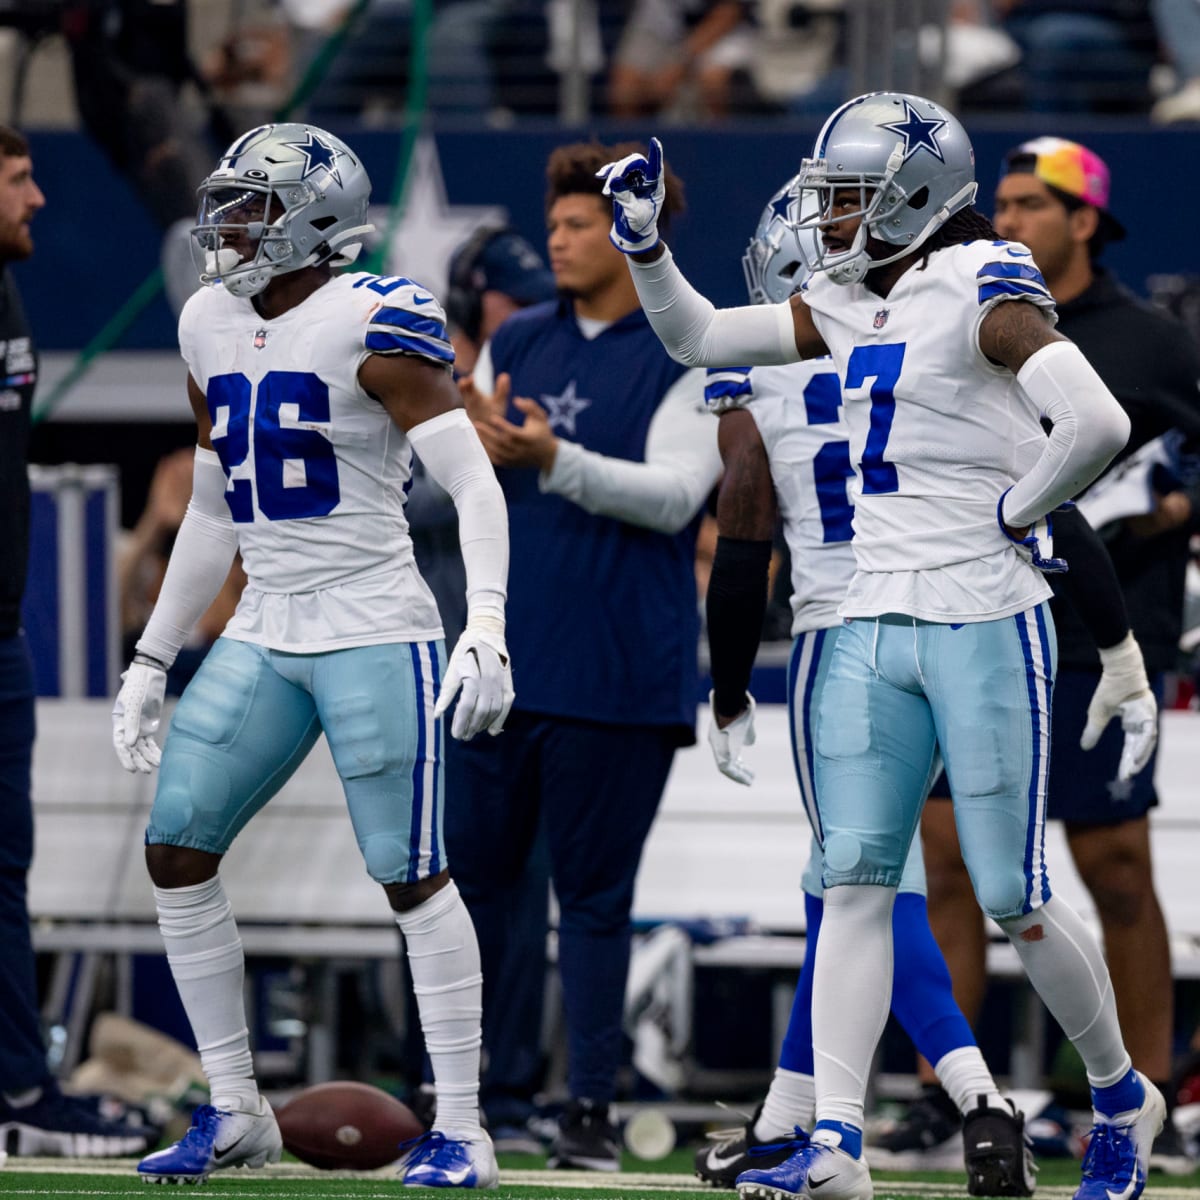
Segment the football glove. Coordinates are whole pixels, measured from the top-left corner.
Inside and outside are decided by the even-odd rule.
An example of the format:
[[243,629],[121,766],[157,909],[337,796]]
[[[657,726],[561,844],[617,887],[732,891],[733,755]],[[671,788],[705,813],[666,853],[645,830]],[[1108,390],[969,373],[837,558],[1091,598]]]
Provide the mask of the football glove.
[[160,727],[167,678],[165,666],[144,656],[137,656],[121,677],[122,683],[112,711],[112,735],[114,748],[121,765],[129,772],[149,773],[160,764],[162,751],[153,736]]
[[1111,719],[1119,715],[1124,733],[1124,742],[1118,770],[1118,780],[1129,781],[1146,766],[1154,750],[1158,736],[1157,704],[1148,681],[1140,648],[1130,632],[1120,644],[1099,651],[1103,668],[1099,683],[1088,706],[1087,722],[1079,743],[1084,750],[1090,750],[1097,744]]
[[711,719],[708,731],[708,738],[718,770],[727,777],[740,784],[748,786],[754,781],[754,771],[741,756],[742,749],[755,743],[754,717],[756,705],[752,696],[746,692],[747,708],[723,729],[718,726],[714,700],[715,693],[710,690],[709,697]]
[[[1001,495],[997,505],[997,522],[1004,535],[1013,544],[1020,558],[1047,574],[1068,572],[1069,566],[1065,559],[1053,557],[1053,535],[1051,518],[1049,514],[1030,525],[1026,537],[1019,539],[1013,537],[1006,524],[1003,513],[1003,502],[1011,488]],[[1073,506],[1070,501],[1061,507]]]
[[515,697],[513,688],[510,658],[505,644],[503,622],[493,617],[478,616],[470,619],[449,660],[434,711],[434,717],[441,717],[461,690],[451,728],[452,735],[458,740],[469,740],[484,729],[494,736],[500,733]]
[[665,183],[661,142],[656,138],[650,138],[648,156],[635,153],[602,167],[595,175],[605,180],[602,193],[612,197],[614,218],[610,239],[617,248],[628,254],[649,250],[658,244],[659,236],[656,223],[665,198]]

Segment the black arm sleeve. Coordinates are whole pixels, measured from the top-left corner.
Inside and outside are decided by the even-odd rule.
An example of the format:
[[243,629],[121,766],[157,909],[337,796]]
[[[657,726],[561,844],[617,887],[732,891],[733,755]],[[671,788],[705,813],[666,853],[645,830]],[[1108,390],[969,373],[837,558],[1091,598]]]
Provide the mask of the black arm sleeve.
[[735,716],[742,711],[761,634],[767,599],[767,582],[772,546],[770,541],[755,541],[718,537],[706,598],[706,612],[715,708],[723,716]]
[[1054,512],[1052,522],[1055,555],[1066,559],[1070,568],[1067,573],[1051,577],[1053,585],[1072,605],[1099,648],[1108,648],[1122,641],[1130,629],[1123,593],[1109,554],[1102,540],[1079,511],[1073,508]]

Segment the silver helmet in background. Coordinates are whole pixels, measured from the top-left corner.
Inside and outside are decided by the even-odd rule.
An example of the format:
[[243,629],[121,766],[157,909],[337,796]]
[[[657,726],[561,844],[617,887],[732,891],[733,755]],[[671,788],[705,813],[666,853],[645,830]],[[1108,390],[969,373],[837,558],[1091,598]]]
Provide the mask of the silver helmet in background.
[[[781,303],[789,298],[809,275],[819,250],[819,240],[812,222],[818,211],[816,197],[810,193],[802,197],[797,176],[793,176],[769,200],[759,220],[755,233],[741,259],[750,300],[754,304]],[[801,254],[800,239],[804,239],[806,250]]]

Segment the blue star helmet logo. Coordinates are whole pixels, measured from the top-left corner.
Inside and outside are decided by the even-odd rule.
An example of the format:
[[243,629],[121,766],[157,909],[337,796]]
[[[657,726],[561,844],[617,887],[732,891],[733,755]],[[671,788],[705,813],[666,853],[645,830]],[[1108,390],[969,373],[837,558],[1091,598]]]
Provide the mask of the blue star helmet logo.
[[905,120],[883,125],[880,127],[894,132],[904,139],[904,162],[921,149],[925,149],[940,161],[945,162],[944,156],[937,142],[936,135],[948,123],[942,118],[923,118],[907,99],[904,99]]
[[305,141],[289,142],[283,144],[298,150],[306,156],[306,162],[301,178],[306,179],[317,170],[324,169],[339,187],[343,186],[336,163],[342,152],[324,142],[311,131],[307,131]]
[[789,192],[784,192],[772,201],[770,205],[773,214],[781,219],[786,220],[791,203],[792,198]]

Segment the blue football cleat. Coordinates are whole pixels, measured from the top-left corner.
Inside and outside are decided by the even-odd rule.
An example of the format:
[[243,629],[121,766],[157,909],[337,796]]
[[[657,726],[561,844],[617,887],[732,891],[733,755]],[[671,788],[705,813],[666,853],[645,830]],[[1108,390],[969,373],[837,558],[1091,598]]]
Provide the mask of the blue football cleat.
[[497,1186],[499,1175],[492,1143],[487,1134],[482,1131],[472,1140],[454,1140],[435,1129],[401,1145],[399,1166],[404,1187],[417,1187],[489,1189]]
[[873,1187],[866,1163],[840,1149],[823,1143],[808,1142],[803,1144],[784,1162],[770,1168],[747,1170],[737,1177],[736,1186],[740,1197],[770,1200],[790,1200],[795,1197],[804,1197],[808,1200],[873,1200]]
[[1144,1190],[1151,1148],[1165,1121],[1165,1102],[1158,1088],[1139,1072],[1145,1091],[1145,1098],[1140,1108],[1110,1118],[1097,1114],[1082,1165],[1082,1180],[1073,1200],[1136,1200]]
[[139,1176],[146,1182],[173,1183],[201,1183],[214,1171],[238,1166],[259,1167],[280,1161],[282,1140],[274,1115],[266,1100],[260,1097],[258,1113],[220,1110],[205,1104],[195,1110],[191,1126],[182,1139],[166,1149],[147,1156],[138,1165]]

